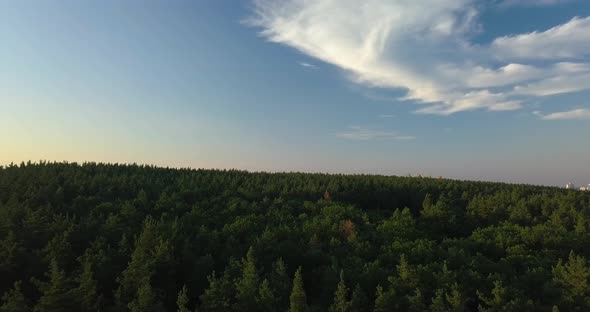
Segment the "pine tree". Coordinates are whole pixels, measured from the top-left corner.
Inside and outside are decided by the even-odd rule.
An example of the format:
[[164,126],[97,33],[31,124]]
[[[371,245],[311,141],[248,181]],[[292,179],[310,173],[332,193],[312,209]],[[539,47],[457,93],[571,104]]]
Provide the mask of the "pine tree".
[[157,311],[162,311],[164,310],[161,303],[157,300],[156,295],[150,284],[148,280],[144,280],[144,283],[139,287],[137,291],[137,295],[128,305],[129,311],[132,312]]
[[384,291],[383,287],[379,284],[376,289],[376,293],[373,312],[388,312],[392,310],[393,308],[392,296],[392,292],[388,291]]
[[351,303],[348,299],[349,290],[346,286],[344,279],[344,274],[341,269],[340,276],[340,280],[337,286],[334,296],[334,300],[333,304],[330,309],[333,312],[346,312],[350,311]]
[[55,259],[51,261],[49,272],[45,274],[49,279],[48,283],[43,283],[36,280],[33,281],[39,286],[42,294],[37,304],[34,308],[35,312],[45,312],[72,311],[76,310],[77,300],[70,281],[65,275],[64,271],[60,270],[56,260]]
[[297,270],[294,277],[292,291],[290,297],[290,305],[289,312],[303,312],[307,311],[307,302],[306,295],[304,289],[302,274],[302,267],[300,266]]
[[444,296],[444,292],[442,289],[438,289],[435,294],[436,295],[432,298],[432,302],[430,306],[430,311],[435,312],[448,312],[448,308],[447,308]]
[[427,211],[432,208],[432,198],[431,194],[426,194],[426,195],[423,201],[422,205],[422,209],[426,211]]
[[361,312],[368,311],[369,303],[369,301],[366,295],[359,284],[357,283],[352,293],[350,311],[353,312]]
[[20,263],[22,263],[19,258],[21,257],[24,252],[22,245],[17,239],[13,231],[11,231],[2,239],[0,239],[0,274],[7,281],[12,279],[12,277],[17,277],[15,274]]
[[485,303],[485,306],[479,306],[478,311],[482,312],[505,311],[511,311],[512,302],[508,299],[508,291],[503,285],[502,280],[498,280],[494,282],[494,286],[491,292],[491,297],[487,297],[477,290],[478,297]]
[[421,289],[416,288],[415,291],[414,295],[410,296],[408,296],[409,311],[414,312],[419,312],[426,311],[427,307],[425,303],[424,298],[420,290]]
[[268,280],[264,279],[260,287],[258,297],[258,306],[259,306],[258,310],[265,311],[269,312],[277,310],[280,305],[279,305]]
[[396,266],[398,273],[404,287],[411,289],[415,288],[417,284],[418,280],[416,271],[412,267],[408,262],[405,254],[402,254],[400,258],[400,264]]
[[177,298],[177,312],[190,312],[190,310],[188,306],[189,304],[188,290],[185,284],[179,292]]
[[273,265],[273,271],[270,276],[269,282],[278,303],[278,306],[288,306],[289,302],[289,296],[291,288],[291,280],[287,272],[286,266],[280,257]]
[[139,286],[143,287],[144,297],[148,290],[155,296],[156,292],[151,289],[151,279],[156,272],[156,268],[161,267],[169,261],[170,251],[168,247],[168,243],[160,239],[157,228],[157,224],[151,217],[147,217],[144,223],[143,229],[136,241],[134,250],[131,256],[131,260],[119,279],[119,287],[115,295],[117,303],[120,307],[128,306],[131,301],[135,300],[134,306],[138,306],[140,291]]
[[96,281],[93,276],[92,265],[89,261],[85,261],[82,265],[83,265],[82,272],[80,276],[78,281],[79,285],[76,291],[77,298],[80,304],[80,311],[96,311],[98,307],[98,298]]
[[464,305],[464,300],[463,296],[459,290],[458,284],[456,283],[455,283],[452,288],[450,293],[447,293],[445,296],[447,301],[451,308],[451,312],[462,312],[465,310]]
[[231,307],[230,296],[232,292],[232,285],[228,278],[226,274],[220,278],[217,277],[215,271],[208,277],[209,283],[209,287],[205,291],[200,297],[201,301],[201,305],[200,310],[207,312],[222,312],[229,311]]
[[0,307],[0,312],[26,312],[31,311],[27,303],[21,288],[22,284],[21,280],[14,283],[13,289],[6,292],[2,297],[2,304]]
[[562,296],[566,303],[578,306],[584,306],[590,308],[590,286],[589,282],[590,274],[590,269],[585,258],[577,255],[571,251],[565,265],[561,259],[553,270],[553,279],[556,284],[563,289]]
[[256,300],[258,294],[259,282],[258,274],[256,268],[253,248],[251,246],[247,253],[246,259],[242,259],[242,276],[236,283],[236,297],[239,311],[255,311],[257,307]]

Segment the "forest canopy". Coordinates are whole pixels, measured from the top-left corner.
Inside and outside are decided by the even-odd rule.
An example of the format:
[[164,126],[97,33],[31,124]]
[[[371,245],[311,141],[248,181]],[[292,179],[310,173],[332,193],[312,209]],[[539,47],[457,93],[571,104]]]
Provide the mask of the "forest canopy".
[[149,166],[91,163],[28,163],[0,168],[0,311],[339,311],[590,311],[590,193],[549,187],[414,177],[288,173],[253,173],[233,170],[174,169]]

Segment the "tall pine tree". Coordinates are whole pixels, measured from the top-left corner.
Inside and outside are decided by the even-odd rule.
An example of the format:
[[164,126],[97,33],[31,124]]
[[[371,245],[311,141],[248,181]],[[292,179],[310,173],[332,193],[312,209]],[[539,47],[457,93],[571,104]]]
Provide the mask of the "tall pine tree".
[[256,268],[253,248],[251,246],[248,251],[245,259],[242,259],[242,276],[236,283],[236,288],[237,310],[242,311],[257,311],[257,305],[256,298],[258,297],[259,279]]
[[71,311],[76,310],[77,304],[77,299],[71,281],[66,276],[64,272],[60,269],[56,260],[55,259],[51,261],[49,272],[45,273],[49,280],[49,281],[45,283],[34,280],[35,283],[39,286],[42,295],[34,309],[35,312],[48,312]]
[[300,266],[297,270],[294,277],[292,291],[290,297],[290,303],[289,312],[306,312],[308,307],[307,306],[307,301],[305,292],[304,287],[302,275],[302,267]]
[[349,290],[346,285],[344,279],[344,274],[341,269],[340,276],[340,280],[337,286],[334,296],[334,300],[333,304],[330,309],[330,311],[335,312],[349,312],[351,307],[351,303],[348,299]]
[[189,305],[188,289],[187,288],[185,284],[179,292],[177,298],[177,312],[190,312]]
[[264,279],[260,287],[258,297],[258,309],[256,310],[262,311],[269,312],[277,310],[280,306],[276,298],[268,280]]

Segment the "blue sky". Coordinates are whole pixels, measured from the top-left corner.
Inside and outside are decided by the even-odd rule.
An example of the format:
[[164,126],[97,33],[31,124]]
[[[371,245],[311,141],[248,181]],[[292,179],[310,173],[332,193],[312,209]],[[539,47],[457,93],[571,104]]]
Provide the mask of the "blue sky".
[[590,183],[590,4],[586,1],[541,0],[357,1],[138,1],[10,0],[0,2],[0,163],[41,160],[133,162],[172,166],[260,170],[429,175],[456,178],[556,185]]

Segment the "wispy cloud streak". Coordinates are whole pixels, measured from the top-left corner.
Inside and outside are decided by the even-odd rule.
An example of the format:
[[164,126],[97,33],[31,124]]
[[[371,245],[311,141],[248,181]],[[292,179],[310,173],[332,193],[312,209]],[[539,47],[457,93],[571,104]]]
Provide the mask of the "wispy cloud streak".
[[320,68],[316,65],[310,63],[304,62],[299,62],[299,65],[306,68],[313,69],[317,69]]
[[590,109],[581,108],[579,109],[575,109],[567,111],[551,113],[544,116],[541,112],[536,111],[535,114],[544,120],[590,120]]
[[357,126],[352,126],[345,131],[337,133],[336,136],[340,138],[354,140],[403,140],[401,141],[409,140],[413,140],[417,138],[413,136],[401,135],[396,132],[377,130],[370,129]]

